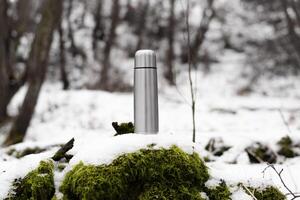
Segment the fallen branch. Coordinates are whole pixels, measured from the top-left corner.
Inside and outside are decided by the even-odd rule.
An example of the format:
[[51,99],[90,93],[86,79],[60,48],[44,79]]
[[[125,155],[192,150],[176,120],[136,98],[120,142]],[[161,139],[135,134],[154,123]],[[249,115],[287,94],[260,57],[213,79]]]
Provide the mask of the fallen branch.
[[73,148],[74,142],[74,138],[72,138],[72,139],[62,146],[55,154],[52,158],[54,161],[59,161],[63,158],[64,158],[68,161],[74,156],[67,154],[68,151]]

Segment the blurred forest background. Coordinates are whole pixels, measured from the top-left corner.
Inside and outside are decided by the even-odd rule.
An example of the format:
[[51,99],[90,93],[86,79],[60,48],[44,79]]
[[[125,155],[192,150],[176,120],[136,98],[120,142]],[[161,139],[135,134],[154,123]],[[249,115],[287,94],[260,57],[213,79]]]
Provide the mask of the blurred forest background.
[[[211,73],[211,65],[220,62],[220,57],[228,50],[244,55],[245,59],[241,64],[243,69],[240,75],[246,83],[237,89],[236,93],[241,96],[251,92],[253,86],[262,76],[270,78],[282,76],[298,76],[300,69],[300,0],[190,0],[190,10],[186,8],[187,0],[32,0],[0,0],[0,126],[12,117],[7,112],[8,105],[19,90],[26,85],[28,89],[18,114],[14,119],[4,144],[8,145],[21,142],[25,135],[34,111],[42,85],[45,81],[51,84],[59,84],[63,90],[77,89],[103,90],[111,92],[130,92],[132,88],[132,71],[134,54],[136,50],[145,48],[154,50],[158,53],[161,83],[173,87],[177,87],[180,74],[188,71],[188,44],[186,40],[187,24],[190,29],[190,47],[193,67],[207,76]],[[186,23],[186,15],[189,15],[189,24]]]

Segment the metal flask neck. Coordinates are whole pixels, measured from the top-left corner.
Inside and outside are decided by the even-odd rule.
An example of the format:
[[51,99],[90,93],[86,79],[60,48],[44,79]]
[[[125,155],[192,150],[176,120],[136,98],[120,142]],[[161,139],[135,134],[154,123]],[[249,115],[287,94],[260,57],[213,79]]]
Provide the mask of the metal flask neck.
[[138,50],[135,55],[134,78],[134,112],[135,132],[137,133],[154,134],[158,132],[158,103],[157,80],[156,59],[156,55],[154,51],[150,50]]

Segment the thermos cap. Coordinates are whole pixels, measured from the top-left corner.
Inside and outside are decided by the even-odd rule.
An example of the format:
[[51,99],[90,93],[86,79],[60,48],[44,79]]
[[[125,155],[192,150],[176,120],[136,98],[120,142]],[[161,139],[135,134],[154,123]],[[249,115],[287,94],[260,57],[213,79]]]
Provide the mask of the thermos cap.
[[154,51],[152,50],[138,50],[135,55],[135,68],[156,68],[156,55]]

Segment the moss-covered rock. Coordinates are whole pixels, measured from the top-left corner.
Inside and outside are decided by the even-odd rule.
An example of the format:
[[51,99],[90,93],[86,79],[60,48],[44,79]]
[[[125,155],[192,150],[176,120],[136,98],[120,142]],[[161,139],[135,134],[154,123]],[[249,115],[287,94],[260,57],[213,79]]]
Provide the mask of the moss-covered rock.
[[114,136],[126,134],[130,133],[134,133],[134,126],[132,122],[126,123],[121,123],[119,126],[118,122],[112,122],[112,125],[116,132],[116,134]]
[[17,158],[21,158],[28,155],[41,153],[42,152],[46,151],[46,149],[44,148],[37,147],[29,148],[29,147],[22,150],[18,151],[17,150],[13,148],[13,149],[8,150],[7,154],[13,156]]
[[85,165],[81,163],[74,167],[66,176],[60,188],[61,191],[64,195],[64,199],[70,199],[74,200],[81,199],[87,200],[98,199],[150,199],[150,197],[158,196],[158,199],[173,199],[172,196],[183,197],[191,197],[185,199],[198,199],[196,190],[200,193],[209,177],[207,168],[196,153],[190,155],[184,152],[174,145],[169,149],[143,149],[136,152],[122,155],[115,159],[111,164],[95,166],[91,165]]
[[248,190],[244,191],[248,194],[250,194],[255,196],[257,200],[286,200],[286,199],[285,195],[281,193],[278,189],[272,186],[270,186],[263,189],[258,188],[248,187]]
[[271,163],[276,163],[277,159],[277,157],[273,150],[271,149],[266,145],[265,145],[258,142],[256,143],[255,143],[251,146],[246,148],[245,150],[247,153],[249,157],[250,162],[253,163],[260,163],[264,162]]
[[153,185],[150,187],[145,189],[138,198],[138,200],[155,200],[153,199],[160,200],[171,200],[169,199],[178,200],[204,200],[206,199],[202,198],[201,194],[197,189],[193,188],[188,188],[184,186],[174,187],[173,188],[169,186],[162,184],[164,185]]
[[50,161],[41,161],[37,169],[34,170],[30,172],[23,178],[18,179],[14,181],[12,190],[9,194],[7,200],[47,200],[51,199],[54,195],[55,191],[54,182],[53,175],[54,177],[53,170],[54,166],[52,162]]
[[219,157],[221,156],[232,147],[229,146],[224,144],[224,141],[220,138],[211,138],[205,147],[206,150],[210,152],[215,156]]
[[222,180],[217,186],[209,188],[206,189],[206,193],[209,198],[209,200],[230,200],[231,198],[231,193],[229,189],[229,188],[224,180]]
[[292,158],[298,155],[296,154],[298,153],[295,153],[293,145],[293,143],[292,139],[288,136],[281,138],[278,142],[277,144],[279,145],[279,149],[277,153],[280,155],[281,155],[287,158]]

